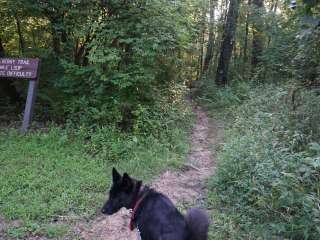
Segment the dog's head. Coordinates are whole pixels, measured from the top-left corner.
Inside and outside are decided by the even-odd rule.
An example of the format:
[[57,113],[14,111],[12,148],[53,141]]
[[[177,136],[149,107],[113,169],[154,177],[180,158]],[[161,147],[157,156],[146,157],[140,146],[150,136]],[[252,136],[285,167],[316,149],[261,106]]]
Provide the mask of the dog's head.
[[109,198],[107,202],[106,202],[101,210],[103,214],[111,215],[115,213],[123,207],[127,208],[128,210],[132,206],[134,199],[135,201],[137,186],[141,185],[141,181],[138,181],[132,178],[126,173],[124,173],[122,177],[115,168],[113,168],[112,173],[113,182],[111,188],[109,192]]

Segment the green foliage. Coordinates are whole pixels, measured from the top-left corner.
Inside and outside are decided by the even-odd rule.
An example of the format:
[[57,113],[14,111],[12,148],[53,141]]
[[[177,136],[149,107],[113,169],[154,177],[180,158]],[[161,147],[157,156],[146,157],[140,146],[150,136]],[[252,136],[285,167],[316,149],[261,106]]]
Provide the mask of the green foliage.
[[[296,38],[297,33],[298,29],[298,20],[292,16],[288,19],[284,19],[279,16],[270,14],[270,22],[268,34],[270,39],[272,39],[269,46],[265,50],[263,55],[261,58],[264,64],[260,68],[260,74],[257,75],[255,80],[263,82],[271,82],[275,83],[289,79],[294,78],[295,67],[293,66],[292,61],[297,54],[297,50],[299,43]],[[272,19],[275,18],[276,20]]]
[[319,41],[320,37],[320,27],[313,29],[304,29],[299,32],[298,39],[300,43],[298,46],[297,53],[294,59],[295,72],[296,76],[294,76],[302,82],[309,84],[320,83],[320,63],[319,65],[320,59],[320,45]]
[[[86,66],[80,66],[64,61],[65,77],[56,83],[66,93],[70,93],[76,97],[69,99],[68,108],[72,111],[72,115],[82,113],[84,105],[90,112],[94,111],[94,119],[87,119],[94,123],[102,119],[106,122],[111,122],[132,121],[140,107],[149,108],[157,101],[161,101],[165,89],[177,80],[179,61],[177,54],[180,48],[179,41],[184,36],[182,24],[184,20],[180,13],[180,3],[153,0],[148,2],[140,1],[135,1],[124,3],[117,1],[110,1],[107,6],[112,13],[91,24],[89,35],[95,35],[87,46],[90,50],[87,57],[90,64]],[[115,113],[115,119],[110,119],[104,113],[111,112]]]
[[[193,25],[194,21],[191,17],[194,9],[198,9],[200,4],[195,0],[181,1],[157,0],[147,1],[142,0],[128,1],[102,1],[98,0],[88,1],[70,1],[66,0],[52,1],[41,1],[33,0],[26,3],[22,1],[2,0],[0,4],[0,15],[4,17],[5,24],[0,26],[0,36],[7,56],[18,57],[23,54],[18,51],[20,42],[24,43],[24,56],[29,57],[38,57],[42,59],[42,64],[37,113],[41,119],[50,119],[61,122],[66,122],[66,118],[74,123],[94,127],[106,124],[116,126],[120,125],[125,130],[132,130],[133,125],[136,120],[134,112],[139,111],[140,107],[147,109],[155,109],[154,105],[158,102],[164,101],[170,94],[170,88],[176,88],[185,81],[188,74],[183,71],[184,61],[184,54],[192,48],[196,30]],[[17,83],[18,90],[21,95],[25,96],[25,86]],[[15,21],[20,21],[22,34],[17,33]]]
[[2,153],[0,158],[1,168],[1,213],[9,220],[22,219],[27,226],[31,223],[37,221],[41,222],[47,219],[53,219],[57,215],[62,215],[68,213],[72,213],[79,214],[85,212],[93,214],[93,204],[102,199],[101,193],[105,189],[106,177],[105,166],[90,158],[82,153],[83,140],[74,136],[67,135],[67,132],[58,128],[52,127],[48,133],[41,133],[31,134],[23,138],[15,131],[1,134],[1,143],[0,148]]
[[209,196],[210,202],[214,206],[218,205],[221,210],[216,210],[214,216],[218,219],[213,227],[214,235],[218,239],[226,238],[237,239],[241,238],[250,239],[271,239],[282,236],[286,239],[319,239],[320,235],[319,221],[320,183],[319,121],[319,97],[307,91],[300,93],[299,107],[293,109],[291,103],[288,99],[286,89],[273,86],[263,86],[258,92],[257,88],[250,96],[250,100],[241,105],[234,114],[234,119],[231,129],[227,132],[225,144],[220,154],[216,174],[212,179],[210,185],[212,190],[216,190]]
[[[318,76],[319,68],[319,56],[320,52],[319,43],[319,17],[318,19],[319,13],[317,11],[319,4],[310,2],[303,5],[299,2],[299,6],[297,10],[293,12],[289,12],[286,8],[286,13],[281,15],[270,12],[267,16],[266,21],[267,26],[266,30],[269,40],[268,46],[265,49],[264,53],[261,57],[264,64],[260,68],[260,73],[255,80],[273,82],[279,82],[279,75],[280,77],[280,81],[285,81],[289,79],[298,80],[303,84],[315,84],[319,82]],[[311,6],[312,11],[307,10]]]
[[250,83],[238,80],[233,82],[232,84],[223,88],[219,88],[215,83],[214,80],[206,76],[196,83],[196,89],[194,93],[198,100],[208,108],[213,109],[224,109],[233,108],[239,105],[249,98],[249,93],[252,87]]

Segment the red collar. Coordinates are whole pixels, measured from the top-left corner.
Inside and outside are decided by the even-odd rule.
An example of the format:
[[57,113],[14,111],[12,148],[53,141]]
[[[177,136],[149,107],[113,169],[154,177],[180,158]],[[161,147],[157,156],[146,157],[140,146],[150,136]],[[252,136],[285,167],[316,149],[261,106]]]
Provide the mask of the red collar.
[[141,203],[145,196],[143,196],[139,198],[136,202],[132,211],[131,219],[130,220],[129,228],[132,232],[136,227],[134,223],[134,220],[136,212]]

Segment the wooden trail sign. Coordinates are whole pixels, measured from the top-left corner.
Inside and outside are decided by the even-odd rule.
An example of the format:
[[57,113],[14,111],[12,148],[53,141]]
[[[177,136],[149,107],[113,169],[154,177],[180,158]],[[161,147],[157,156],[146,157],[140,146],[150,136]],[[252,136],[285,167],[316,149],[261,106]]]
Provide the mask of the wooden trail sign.
[[4,58],[0,58],[0,82],[2,77],[3,78],[25,79],[29,80],[28,94],[25,107],[23,123],[21,130],[21,133],[24,134],[27,132],[32,120],[34,105],[36,97],[38,81],[39,77],[39,73],[40,59],[18,59]]

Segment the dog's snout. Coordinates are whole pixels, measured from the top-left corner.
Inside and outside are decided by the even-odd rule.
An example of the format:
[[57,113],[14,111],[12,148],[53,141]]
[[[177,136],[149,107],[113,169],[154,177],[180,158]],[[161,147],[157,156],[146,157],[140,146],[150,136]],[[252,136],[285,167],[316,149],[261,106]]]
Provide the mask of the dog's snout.
[[109,204],[105,204],[101,210],[102,213],[105,214],[110,214],[110,208]]
[[108,208],[103,208],[101,211],[102,213],[107,215],[111,215],[115,212],[111,210],[113,209]]
[[105,204],[101,210],[102,213],[104,214],[111,215],[113,213],[112,209],[114,208],[112,207],[113,205],[110,201],[109,199],[109,201],[105,203]]
[[102,213],[105,214],[107,213],[106,209],[103,207],[101,210]]
[[104,215],[106,212],[106,210],[104,206],[102,209],[101,207],[101,211]]

